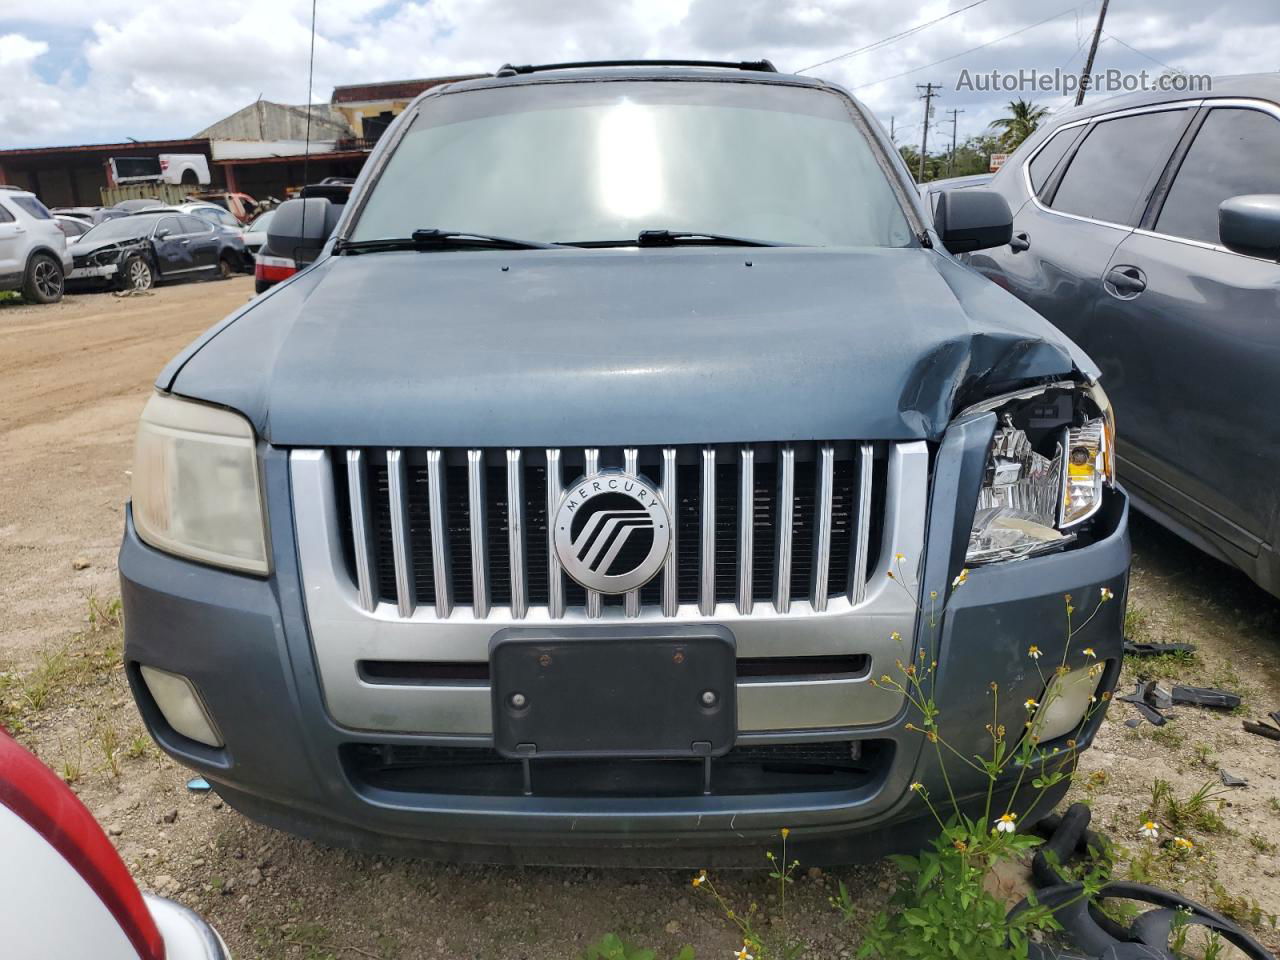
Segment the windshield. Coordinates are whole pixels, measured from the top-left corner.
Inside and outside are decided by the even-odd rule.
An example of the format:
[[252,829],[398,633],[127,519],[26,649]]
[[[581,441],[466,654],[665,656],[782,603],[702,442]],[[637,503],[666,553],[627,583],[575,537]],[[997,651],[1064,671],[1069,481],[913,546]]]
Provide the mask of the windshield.
[[550,243],[602,243],[635,240],[642,230],[694,231],[805,245],[901,247],[914,243],[904,212],[844,98],[827,90],[745,82],[613,81],[537,84],[447,94],[426,101],[375,183],[349,237],[357,241],[409,236],[416,229],[462,230]]
[[80,237],[79,243],[116,241],[141,237],[149,235],[157,220],[156,216],[128,216],[105,221],[93,227]]

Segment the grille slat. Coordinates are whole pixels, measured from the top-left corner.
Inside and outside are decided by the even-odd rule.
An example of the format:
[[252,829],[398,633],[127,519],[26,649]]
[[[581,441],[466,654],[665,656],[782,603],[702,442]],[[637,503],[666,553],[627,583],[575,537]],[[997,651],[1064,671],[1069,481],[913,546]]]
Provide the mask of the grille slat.
[[[869,577],[879,560],[879,532],[884,529],[886,444],[836,442],[562,450],[402,449],[341,450],[335,458],[335,485],[340,495],[342,540],[359,605],[369,612],[389,603],[400,617],[409,619],[425,608],[445,620],[461,605],[471,619],[485,619],[496,609],[515,620],[535,616],[641,617],[647,610],[671,619],[694,606],[705,617],[732,603],[740,617],[768,612],[794,616],[826,610],[833,597],[855,604],[865,601]],[[555,549],[552,521],[568,482],[619,466],[640,477],[661,478],[662,499],[670,508],[672,547],[667,564],[650,583],[617,597],[585,589],[565,575]]]

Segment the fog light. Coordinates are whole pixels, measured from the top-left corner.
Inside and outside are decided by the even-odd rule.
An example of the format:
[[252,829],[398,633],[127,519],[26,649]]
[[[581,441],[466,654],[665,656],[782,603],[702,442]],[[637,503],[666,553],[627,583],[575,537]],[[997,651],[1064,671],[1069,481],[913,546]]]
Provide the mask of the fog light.
[[1042,742],[1056,739],[1074,731],[1079,727],[1092,703],[1099,685],[1103,671],[1103,664],[1096,663],[1054,677],[1048,684],[1032,722],[1032,734]]
[[212,747],[222,747],[224,742],[217,733],[193,684],[184,676],[144,665],[140,669],[147,687],[166,721],[179,734]]

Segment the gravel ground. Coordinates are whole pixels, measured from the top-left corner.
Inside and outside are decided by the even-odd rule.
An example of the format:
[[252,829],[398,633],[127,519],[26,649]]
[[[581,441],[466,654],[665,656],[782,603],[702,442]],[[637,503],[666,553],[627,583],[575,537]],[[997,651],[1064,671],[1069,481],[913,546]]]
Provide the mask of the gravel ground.
[[[157,371],[184,343],[250,295],[250,281],[242,279],[163,289],[146,298],[71,297],[55,308],[0,306],[0,489],[0,563],[6,575],[0,608],[0,711],[25,743],[68,780],[104,824],[142,885],[192,905],[215,923],[240,957],[442,957],[571,958],[608,930],[672,956],[686,942],[702,957],[726,956],[738,944],[723,919],[689,885],[685,871],[592,870],[456,866],[366,856],[317,846],[249,823],[212,796],[188,793],[186,773],[151,746],[132,705],[119,663],[120,635],[114,566],[134,423]],[[1280,912],[1280,745],[1241,732],[1240,719],[1280,708],[1280,604],[1237,575],[1138,517],[1133,523],[1136,563],[1130,605],[1131,632],[1142,639],[1191,641],[1200,647],[1194,658],[1127,664],[1125,683],[1141,673],[1177,682],[1228,687],[1247,698],[1237,714],[1180,707],[1166,728],[1124,726],[1133,708],[1115,703],[1096,747],[1085,756],[1079,793],[1092,800],[1096,823],[1122,845],[1119,874],[1139,873],[1244,919],[1274,950],[1280,943],[1271,915]],[[817,958],[851,955],[858,925],[838,926],[828,900],[842,880],[868,916],[884,902],[894,877],[890,867],[881,864],[827,872],[802,870],[788,903],[787,924]],[[1164,824],[1195,842],[1194,853],[1179,859],[1136,838],[1156,778],[1167,781],[1176,800],[1217,779],[1222,767],[1250,782],[1215,799],[1200,814]],[[779,914],[763,869],[717,878],[735,904],[759,903],[766,916]]]

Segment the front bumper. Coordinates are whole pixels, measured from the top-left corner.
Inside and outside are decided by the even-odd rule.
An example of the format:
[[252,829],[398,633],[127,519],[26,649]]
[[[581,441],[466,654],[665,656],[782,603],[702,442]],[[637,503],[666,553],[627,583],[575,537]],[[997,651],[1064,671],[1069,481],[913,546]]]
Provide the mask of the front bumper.
[[[436,790],[421,783],[405,786],[363,776],[348,762],[351,749],[484,747],[486,739],[431,736],[385,728],[361,729],[335,722],[326,703],[304,602],[284,452],[268,450],[265,470],[275,568],[269,580],[218,571],[155,551],[138,541],[129,517],[120,556],[129,676],[144,720],[163,750],[209,778],[233,806],[275,826],[335,842],[386,851],[499,861],[731,864],[757,861],[759,846],[788,825],[797,854],[808,863],[861,859],[918,845],[927,835],[926,811],[908,788],[919,780],[937,796],[946,789],[933,750],[925,750],[906,710],[851,728],[789,732],[786,740],[851,740],[877,746],[878,766],[864,781],[830,790],[622,795],[601,791],[551,796]],[[936,626],[919,631],[937,651],[936,693],[946,737],[964,755],[984,752],[993,706],[988,685],[1000,686],[998,721],[1013,731],[1023,727],[1023,700],[1041,698],[1044,682],[1026,650],[1035,643],[1049,663],[1058,663],[1067,642],[1066,594],[1083,614],[1091,613],[1104,586],[1116,595],[1070,640],[1073,652],[1090,646],[1106,666],[1101,690],[1113,689],[1122,653],[1122,623],[1129,564],[1126,496],[1119,490],[1109,495],[1092,542],[1062,554],[975,569],[957,592],[950,591],[972,517],[955,504],[973,503],[990,429],[950,433],[934,460],[929,526],[918,595],[937,594]],[[138,677],[140,663],[181,674],[193,681],[227,746],[215,750],[187,739],[170,729]],[[963,764],[946,769],[958,797],[980,798],[986,783]],[[1075,738],[1086,747],[1102,717],[1098,714]],[[1046,796],[1039,809],[1046,813],[1058,796]]]
[[67,280],[111,279],[116,275],[119,269],[119,264],[107,264],[99,266],[87,266],[74,268],[67,275]]

